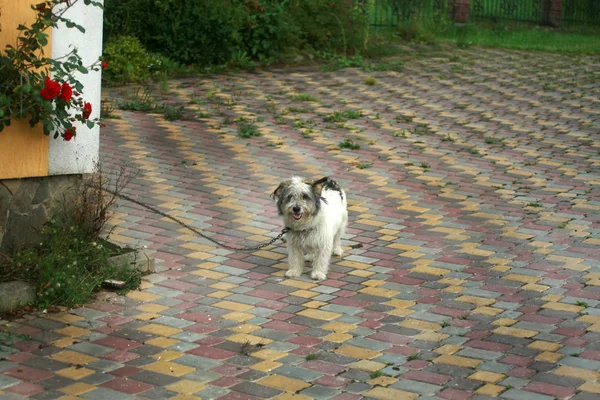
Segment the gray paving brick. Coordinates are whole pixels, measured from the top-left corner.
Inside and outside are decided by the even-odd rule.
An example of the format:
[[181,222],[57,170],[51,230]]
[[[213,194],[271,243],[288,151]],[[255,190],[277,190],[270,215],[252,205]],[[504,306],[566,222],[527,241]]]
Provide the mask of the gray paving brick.
[[515,389],[509,389],[501,394],[500,397],[512,400],[554,400],[554,397],[521,390]]
[[301,391],[300,394],[307,396],[314,399],[327,399],[332,397],[340,393],[340,391],[336,389],[324,386],[318,385],[314,385],[310,387]]
[[433,394],[437,393],[444,388],[441,386],[431,384],[422,382],[405,379],[401,379],[389,386],[392,388],[420,394]]

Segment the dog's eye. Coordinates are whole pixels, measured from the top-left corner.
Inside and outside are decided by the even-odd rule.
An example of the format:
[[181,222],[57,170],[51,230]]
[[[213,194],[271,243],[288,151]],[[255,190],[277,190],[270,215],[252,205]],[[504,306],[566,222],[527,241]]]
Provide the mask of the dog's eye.
[[307,194],[303,194],[303,199],[305,200],[309,200],[309,195]]
[[293,196],[292,195],[288,195],[286,199],[286,201],[289,201],[287,202],[291,201]]

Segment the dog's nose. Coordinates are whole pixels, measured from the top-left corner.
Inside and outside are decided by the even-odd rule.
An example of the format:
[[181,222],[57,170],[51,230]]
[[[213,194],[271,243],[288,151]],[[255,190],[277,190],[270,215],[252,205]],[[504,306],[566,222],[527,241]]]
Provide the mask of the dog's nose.
[[301,207],[297,206],[294,206],[292,210],[293,210],[294,213],[300,213],[301,211]]

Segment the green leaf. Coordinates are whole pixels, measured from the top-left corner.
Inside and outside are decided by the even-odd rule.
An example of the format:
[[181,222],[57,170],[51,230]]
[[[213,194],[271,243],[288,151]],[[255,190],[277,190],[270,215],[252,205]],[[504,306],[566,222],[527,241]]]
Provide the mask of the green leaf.
[[92,121],[87,121],[86,124],[89,129],[92,129],[94,126],[94,122]]

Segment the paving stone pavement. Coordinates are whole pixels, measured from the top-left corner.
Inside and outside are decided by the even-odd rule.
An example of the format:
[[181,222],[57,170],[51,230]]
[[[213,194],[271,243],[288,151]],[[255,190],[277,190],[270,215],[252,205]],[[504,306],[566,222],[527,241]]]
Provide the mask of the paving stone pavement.
[[[313,178],[329,175],[338,180],[348,193],[350,220],[343,258],[334,258],[328,280],[284,279],[287,249],[283,242],[252,253],[223,250],[165,218],[123,201],[111,222],[111,240],[133,246],[146,246],[156,258],[159,272],[145,277],[141,290],[62,313],[34,315],[4,326],[13,342],[4,344],[0,369],[0,399],[303,399],[523,399],[600,399],[600,58],[476,49],[411,49],[407,49],[404,72],[367,72],[355,69],[321,73],[318,69],[274,70],[172,81],[169,98],[185,103],[195,120],[167,122],[160,115],[119,111],[102,132],[101,153],[107,170],[126,162],[140,172],[125,191],[228,244],[242,246],[264,242],[282,229],[270,194],[281,180],[295,174]],[[262,137],[239,138],[237,124],[242,118],[255,123]],[[345,139],[361,146],[357,150],[338,148]],[[117,98],[121,91],[114,89],[104,95]],[[367,76],[376,77],[375,85],[364,84]]]

